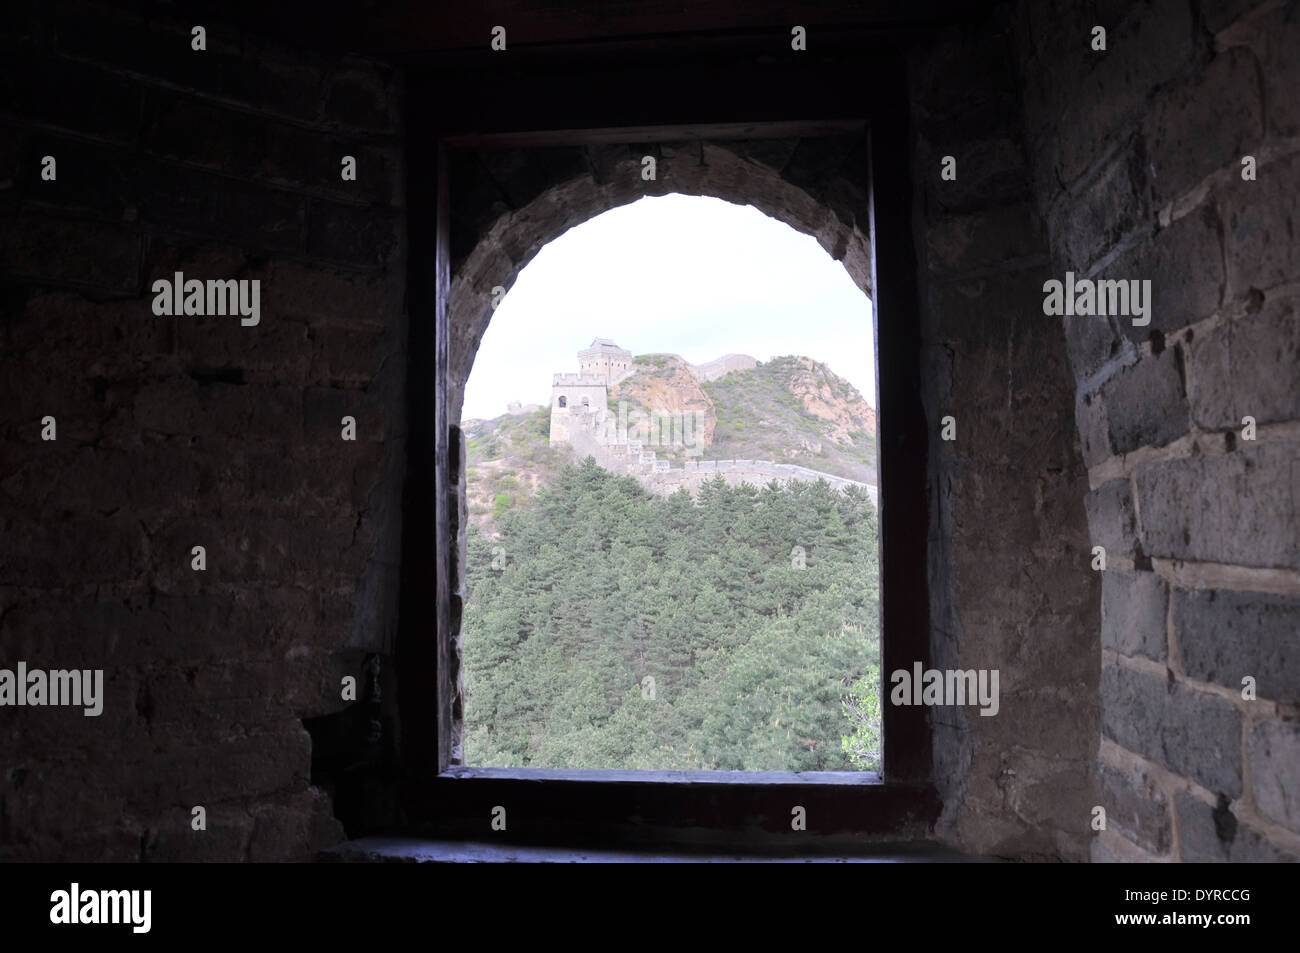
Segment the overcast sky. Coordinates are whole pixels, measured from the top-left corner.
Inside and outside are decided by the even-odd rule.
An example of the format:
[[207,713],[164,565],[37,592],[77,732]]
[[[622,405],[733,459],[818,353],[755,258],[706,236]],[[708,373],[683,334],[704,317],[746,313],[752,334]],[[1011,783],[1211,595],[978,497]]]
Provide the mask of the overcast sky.
[[813,357],[853,384],[872,407],[876,406],[874,341],[871,304],[844,269],[815,240],[752,208],[712,198],[674,195],[648,197],[604,213],[573,228],[543,248],[524,269],[491,318],[466,386],[464,418],[493,418],[505,412],[508,401],[549,404],[552,372],[577,373],[577,352],[597,337],[609,338],[635,354],[675,352],[696,365],[728,353],[748,354],[762,361],[789,354]]

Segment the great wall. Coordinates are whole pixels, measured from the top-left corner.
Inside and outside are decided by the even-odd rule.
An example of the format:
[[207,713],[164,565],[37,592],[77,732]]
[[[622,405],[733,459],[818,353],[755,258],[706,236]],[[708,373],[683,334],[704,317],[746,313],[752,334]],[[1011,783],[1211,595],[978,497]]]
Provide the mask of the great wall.
[[[668,415],[674,426],[646,427],[650,440],[633,438],[624,418],[615,423],[607,408],[608,387],[633,373],[631,354],[605,339],[595,339],[591,347],[579,352],[580,374],[553,374],[550,439],[552,445],[569,444],[580,459],[590,456],[611,473],[635,477],[648,491],[665,496],[684,488],[694,494],[704,482],[720,476],[732,487],[745,482],[760,487],[773,480],[780,482],[824,480],[837,490],[853,485],[867,491],[874,505],[878,505],[877,486],[791,464],[762,460],[710,460],[686,461],[682,467],[672,467],[669,461],[657,458],[654,445],[692,445],[692,439],[697,433],[688,414]],[[703,366],[716,375],[755,364],[744,355],[727,355]],[[675,431],[682,440],[659,439]]]

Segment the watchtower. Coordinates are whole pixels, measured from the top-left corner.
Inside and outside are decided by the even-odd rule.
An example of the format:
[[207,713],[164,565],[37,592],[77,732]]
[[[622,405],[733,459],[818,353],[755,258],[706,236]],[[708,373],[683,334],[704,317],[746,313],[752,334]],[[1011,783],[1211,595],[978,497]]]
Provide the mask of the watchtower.
[[569,424],[576,416],[592,412],[604,415],[608,410],[608,387],[633,373],[633,354],[619,347],[611,340],[595,338],[590,347],[578,352],[579,373],[558,373],[553,375],[551,406],[551,421],[549,441],[552,445],[570,442]]

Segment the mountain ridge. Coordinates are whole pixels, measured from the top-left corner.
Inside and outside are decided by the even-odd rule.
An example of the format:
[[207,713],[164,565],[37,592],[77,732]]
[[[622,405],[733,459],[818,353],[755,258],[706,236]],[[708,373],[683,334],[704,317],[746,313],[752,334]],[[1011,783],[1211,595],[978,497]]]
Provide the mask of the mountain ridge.
[[[771,473],[774,465],[785,473],[816,471],[840,481],[877,485],[876,414],[853,385],[813,358],[790,355],[761,362],[735,352],[698,366],[673,353],[653,353],[636,356],[630,374],[608,387],[608,416],[617,421],[689,415],[694,424],[686,441],[674,444],[649,441],[640,450],[654,455],[648,470],[714,468],[713,462],[759,462],[753,469]],[[555,407],[462,422],[467,442],[467,490],[471,522],[491,534],[496,519],[514,506],[529,506],[531,497],[568,462],[580,462],[574,439],[552,445],[546,436]],[[631,434],[617,438],[642,442]]]

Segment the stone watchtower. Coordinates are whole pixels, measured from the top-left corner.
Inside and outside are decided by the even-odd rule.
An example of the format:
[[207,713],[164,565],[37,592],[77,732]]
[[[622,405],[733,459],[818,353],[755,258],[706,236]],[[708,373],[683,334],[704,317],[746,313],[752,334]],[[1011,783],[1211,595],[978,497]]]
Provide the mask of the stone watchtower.
[[588,348],[578,352],[579,364],[579,374],[587,376],[600,376],[607,385],[613,385],[632,373],[633,356],[631,352],[619,347],[611,340],[596,338]]
[[566,443],[570,441],[569,422],[582,413],[594,412],[602,415],[608,411],[607,399],[608,387],[633,374],[633,354],[607,339],[595,338],[590,347],[578,352],[579,370],[578,374],[553,374],[549,444]]

